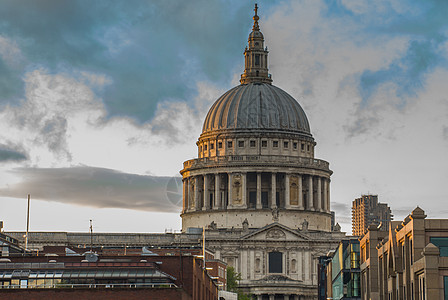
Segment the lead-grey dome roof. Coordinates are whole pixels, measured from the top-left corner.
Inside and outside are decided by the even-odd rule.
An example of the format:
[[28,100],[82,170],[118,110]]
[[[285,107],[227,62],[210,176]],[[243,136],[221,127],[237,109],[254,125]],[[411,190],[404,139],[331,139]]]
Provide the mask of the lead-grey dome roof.
[[280,131],[303,134],[301,135],[311,136],[308,120],[305,113],[297,101],[287,93],[281,89],[270,84],[262,83],[249,83],[240,85],[231,89],[225,93],[213,104],[206,117],[203,126],[202,134],[208,133],[212,131],[255,129],[270,131]]

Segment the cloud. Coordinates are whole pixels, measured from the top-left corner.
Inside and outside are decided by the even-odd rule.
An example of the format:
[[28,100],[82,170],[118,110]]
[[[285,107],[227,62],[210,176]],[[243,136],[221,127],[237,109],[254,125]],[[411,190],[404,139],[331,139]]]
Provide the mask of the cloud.
[[109,169],[83,166],[67,168],[18,168],[10,171],[22,179],[21,182],[0,189],[0,196],[5,197],[23,198],[28,193],[34,199],[101,208],[119,208],[160,212],[179,212],[182,205],[181,196],[182,186],[181,177],[168,177],[148,176],[125,173]]
[[234,66],[243,59],[235,53],[241,53],[251,21],[251,3],[238,1],[216,1],[196,0],[187,2],[179,1],[114,1],[113,3],[103,0],[93,2],[81,0],[75,1],[64,0],[34,1],[30,3],[20,0],[3,3],[0,13],[0,31],[9,37],[7,50],[20,52],[27,62],[17,74],[0,76],[4,83],[4,87],[9,87],[8,98],[3,94],[0,98],[4,103],[16,103],[21,93],[22,86],[17,85],[17,76],[36,68],[43,67],[54,73],[64,73],[68,74],[82,72],[105,74],[115,84],[105,86],[96,96],[103,97],[107,117],[123,116],[132,118],[141,123],[151,120],[155,115],[159,103],[169,100],[189,102],[197,95],[196,81],[218,82],[224,86],[228,85],[231,78],[226,66]]
[[22,161],[27,160],[27,155],[23,153],[23,150],[20,150],[14,149],[5,145],[0,144],[0,162],[7,162],[9,161],[18,162]]

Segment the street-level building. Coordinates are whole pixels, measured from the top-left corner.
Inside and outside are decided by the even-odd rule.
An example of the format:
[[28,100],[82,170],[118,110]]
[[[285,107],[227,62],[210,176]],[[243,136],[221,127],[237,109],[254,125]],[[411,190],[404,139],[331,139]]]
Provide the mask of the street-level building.
[[441,300],[448,299],[448,219],[427,219],[423,210],[418,207],[402,222],[392,222],[387,235],[382,238],[383,234],[378,232],[377,228],[369,228],[368,233],[360,240],[361,250],[361,269],[362,277],[361,281],[362,299],[396,300],[400,299],[425,300]]

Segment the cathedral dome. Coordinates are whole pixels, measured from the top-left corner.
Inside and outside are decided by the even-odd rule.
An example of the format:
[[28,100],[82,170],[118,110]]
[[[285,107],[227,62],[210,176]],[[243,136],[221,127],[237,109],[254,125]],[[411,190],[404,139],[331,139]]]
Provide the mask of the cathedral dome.
[[311,137],[309,124],[305,113],[297,101],[291,96],[280,88],[267,83],[262,83],[252,82],[252,83],[240,85],[231,89],[222,95],[213,105],[209,111],[204,121],[202,133],[203,135],[213,131],[224,131],[255,130],[299,134]]

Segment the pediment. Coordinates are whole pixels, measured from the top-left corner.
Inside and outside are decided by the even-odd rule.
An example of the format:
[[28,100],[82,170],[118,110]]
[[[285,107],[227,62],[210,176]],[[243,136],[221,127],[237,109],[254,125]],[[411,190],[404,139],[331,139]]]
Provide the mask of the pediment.
[[302,233],[298,231],[278,223],[273,223],[257,230],[246,235],[241,238],[243,240],[251,240],[274,241],[301,241],[299,240],[305,241],[309,240],[309,237]]

